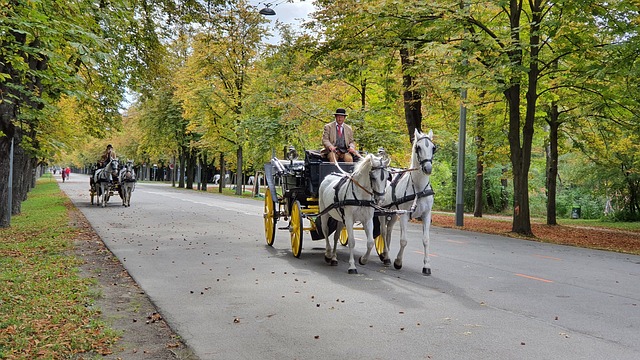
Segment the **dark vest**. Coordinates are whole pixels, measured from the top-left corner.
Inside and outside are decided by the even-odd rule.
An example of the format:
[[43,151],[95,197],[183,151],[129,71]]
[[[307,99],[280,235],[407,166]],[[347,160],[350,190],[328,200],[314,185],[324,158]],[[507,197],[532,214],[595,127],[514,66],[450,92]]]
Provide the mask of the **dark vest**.
[[347,148],[344,136],[344,124],[342,127],[342,135],[338,130],[338,126],[336,123],[336,142],[335,146],[340,152],[345,153],[347,152]]

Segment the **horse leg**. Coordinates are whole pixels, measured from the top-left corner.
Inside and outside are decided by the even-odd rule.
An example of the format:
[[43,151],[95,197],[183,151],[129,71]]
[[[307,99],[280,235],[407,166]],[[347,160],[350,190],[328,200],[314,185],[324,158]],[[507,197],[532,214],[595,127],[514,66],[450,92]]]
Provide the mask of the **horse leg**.
[[106,207],[106,206],[108,199],[108,193],[109,189],[108,188],[105,184],[105,182],[102,182],[101,184],[103,197],[102,202],[102,207]]
[[321,225],[323,233],[325,237],[326,246],[325,249],[325,262],[329,263],[332,266],[337,266],[337,260],[335,256],[335,252],[332,251],[331,245],[329,239],[329,234],[328,236],[329,229],[328,224],[329,216],[330,215],[326,214],[321,217]]
[[354,224],[353,220],[350,216],[349,219],[345,219],[345,224],[347,228],[349,250],[350,254],[349,259],[349,265],[348,274],[358,274],[357,269],[355,264],[354,255],[355,242],[353,226]]
[[365,254],[359,258],[359,265],[366,265],[368,261],[371,251],[374,246],[373,231],[373,218],[369,218],[363,225],[365,233],[367,240],[367,249]]
[[408,215],[404,214],[401,215],[399,220],[400,222],[400,248],[396,258],[394,262],[394,269],[401,269],[402,267],[403,252],[407,244],[407,237],[408,219]]
[[338,222],[338,224],[334,233],[333,250],[332,254],[331,255],[332,262],[332,266],[337,266],[338,262],[337,261],[337,246],[340,236],[340,234],[344,225],[340,222]]
[[382,216],[380,221],[381,225],[381,233],[384,237],[385,246],[382,256],[381,254],[381,259],[383,262],[384,266],[390,266],[391,264],[389,253],[390,255],[391,236],[393,227],[397,221],[398,217],[397,215],[391,215],[390,220],[386,220],[386,216]]
[[424,256],[422,274],[426,276],[431,275],[430,254],[430,235],[431,211],[429,210],[424,213],[422,217],[423,227],[423,238]]
[[96,181],[94,184],[95,189],[96,193],[96,205],[99,206],[101,205],[101,199],[102,195],[100,183]]

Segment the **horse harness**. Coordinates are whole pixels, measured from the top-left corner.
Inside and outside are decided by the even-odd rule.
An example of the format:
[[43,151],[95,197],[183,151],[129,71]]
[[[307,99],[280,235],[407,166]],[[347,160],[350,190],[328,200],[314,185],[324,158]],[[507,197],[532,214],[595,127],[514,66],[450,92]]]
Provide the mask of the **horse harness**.
[[[332,175],[337,175],[342,177],[334,187],[334,202],[317,215],[320,216],[325,214],[332,210],[337,208],[344,224],[345,221],[344,216],[344,207],[347,206],[372,207],[378,210],[384,210],[384,209],[376,205],[375,201],[371,200],[364,200],[358,199],[355,193],[355,186],[357,186],[371,196],[377,195],[378,196],[384,196],[384,192],[377,192],[373,189],[370,191],[357,182],[350,174],[344,174],[332,173]],[[346,190],[342,200],[339,199],[339,191],[348,181],[349,183],[353,199],[347,199],[347,192]],[[372,185],[375,178],[371,175],[374,170],[380,170],[381,175],[381,179],[384,179],[384,170],[387,168],[383,166],[377,166],[370,169],[372,170],[369,175]]]
[[403,196],[399,198],[396,194],[396,189],[398,184],[400,180],[408,171],[403,171],[400,175],[395,178],[390,185],[391,189],[392,197],[392,202],[383,207],[388,208],[394,207],[399,210],[399,205],[410,201],[414,201],[409,211],[410,219],[417,206],[417,200],[423,197],[433,196],[435,194],[431,186],[431,184],[429,181],[426,185],[420,192],[416,191],[415,185],[410,177],[411,187],[414,193],[407,194],[409,187],[409,181],[405,187]]
[[[409,212],[410,219],[417,206],[417,200],[423,197],[432,196],[435,194],[429,181],[421,191],[416,191],[415,185],[410,177],[410,180],[413,193],[411,194],[407,194],[409,187],[409,181],[404,191],[403,197],[398,198],[395,190],[401,178],[407,173],[411,171],[421,170],[424,163],[432,163],[433,155],[437,150],[437,146],[427,136],[416,140],[416,153],[420,168],[413,168],[399,171],[399,175],[394,178],[390,185],[392,196],[392,203],[385,205],[385,208],[395,207],[399,210],[399,205],[410,201],[414,201]],[[425,139],[433,144],[434,149],[430,158],[422,159],[417,147],[417,142]]]

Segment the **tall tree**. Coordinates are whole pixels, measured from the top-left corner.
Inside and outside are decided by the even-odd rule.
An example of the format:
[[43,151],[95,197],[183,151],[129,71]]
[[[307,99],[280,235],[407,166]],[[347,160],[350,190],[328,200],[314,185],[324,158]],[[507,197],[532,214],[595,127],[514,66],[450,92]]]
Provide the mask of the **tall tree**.
[[[192,55],[189,60],[187,78],[195,80],[195,87],[183,82],[182,98],[191,102],[185,102],[185,106],[196,106],[187,111],[192,114],[209,113],[205,119],[190,117],[195,124],[204,125],[203,141],[210,141],[210,136],[231,144],[236,155],[236,194],[242,194],[243,168],[243,149],[247,139],[241,123],[246,119],[244,110],[250,71],[259,54],[259,46],[266,32],[264,25],[266,21],[248,2],[241,0],[236,2],[230,2],[219,8],[207,26],[195,38]],[[207,121],[206,125],[201,121]]]
[[[109,41],[105,40],[104,34],[116,28],[123,29],[130,19],[122,3],[116,1],[107,8],[90,1],[79,1],[63,5],[57,2],[36,2],[8,1],[0,8],[0,80],[0,160],[0,227],[8,227],[11,213],[19,212],[20,200],[26,197],[26,193],[13,194],[13,209],[7,208],[9,168],[14,168],[14,178],[20,183],[32,183],[19,178],[31,176],[30,167],[35,165],[40,145],[36,135],[47,122],[55,121],[55,108],[61,95],[66,93],[80,98],[87,108],[93,109],[91,118],[86,118],[85,126],[95,130],[118,121],[117,107],[122,97],[119,87],[123,79]],[[15,153],[14,163],[10,164],[9,154],[12,142]],[[17,187],[14,191],[25,191],[26,187]]]

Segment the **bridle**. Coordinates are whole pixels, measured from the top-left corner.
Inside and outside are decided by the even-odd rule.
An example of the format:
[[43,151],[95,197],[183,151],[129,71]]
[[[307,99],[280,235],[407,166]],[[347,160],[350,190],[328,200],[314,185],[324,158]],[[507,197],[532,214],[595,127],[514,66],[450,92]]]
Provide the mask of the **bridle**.
[[[433,159],[433,155],[435,154],[437,150],[437,146],[436,145],[428,136],[424,136],[424,137],[417,139],[414,146],[415,147],[415,151],[420,167],[420,169],[422,169],[424,164],[428,163],[432,163]],[[421,150],[420,152],[421,148],[418,147],[418,143],[423,140],[427,141],[431,144],[433,145],[433,150],[431,156],[432,157],[422,159],[421,154],[420,156]],[[412,170],[418,170],[416,169],[409,169]]]
[[376,190],[372,187],[376,179],[373,173],[374,171],[379,170],[380,172],[380,180],[383,181],[385,180],[385,171],[387,170],[388,166],[383,165],[383,161],[384,160],[380,159],[380,166],[373,166],[369,172],[369,178],[371,186],[371,192],[355,180],[351,175],[347,175],[351,182],[367,193],[368,195],[381,197],[385,195],[386,185],[381,192]]
[[386,186],[384,186],[382,192],[376,191],[373,187],[373,185],[376,179],[373,173],[374,171],[379,170],[380,172],[380,178],[381,182],[386,180],[386,176],[385,172],[387,172],[388,174],[387,167],[382,164],[382,160],[380,160],[381,165],[377,166],[372,166],[369,177],[370,177],[371,188],[374,195],[380,197],[384,196],[385,192]]

